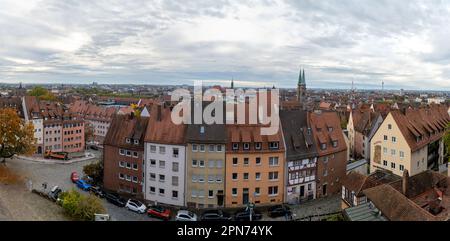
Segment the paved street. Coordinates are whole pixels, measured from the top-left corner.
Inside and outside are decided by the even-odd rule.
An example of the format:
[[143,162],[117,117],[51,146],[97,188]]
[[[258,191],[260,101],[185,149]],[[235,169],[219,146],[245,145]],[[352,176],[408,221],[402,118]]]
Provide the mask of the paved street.
[[[13,207],[7,208],[6,204],[15,202],[11,200],[28,200],[27,205],[30,205],[31,209],[38,209],[42,211],[29,219],[25,217],[20,218],[20,220],[55,220],[65,220],[61,213],[53,218],[48,217],[54,215],[54,211],[46,213],[46,209],[38,205],[47,204],[49,210],[62,210],[54,204],[35,194],[30,193],[27,189],[25,183],[32,179],[34,189],[41,189],[41,184],[45,182],[49,185],[47,190],[56,185],[60,187],[64,190],[69,190],[73,188],[77,189],[75,185],[70,181],[70,176],[71,172],[76,171],[81,175],[83,166],[95,161],[95,159],[87,161],[70,164],[51,164],[37,163],[16,158],[7,161],[7,167],[24,178],[24,183],[19,186],[0,186],[0,219],[11,219],[11,210],[15,210]],[[147,215],[141,215],[113,205],[102,199],[104,205],[113,220],[122,221],[140,221],[157,220],[148,217]]]

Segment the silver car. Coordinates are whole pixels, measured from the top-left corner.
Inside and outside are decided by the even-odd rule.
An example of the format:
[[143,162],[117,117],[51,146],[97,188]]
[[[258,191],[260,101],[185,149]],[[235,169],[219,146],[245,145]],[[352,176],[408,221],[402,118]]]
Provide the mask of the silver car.
[[187,210],[179,210],[175,218],[176,221],[197,221],[197,216],[196,214],[191,212]]

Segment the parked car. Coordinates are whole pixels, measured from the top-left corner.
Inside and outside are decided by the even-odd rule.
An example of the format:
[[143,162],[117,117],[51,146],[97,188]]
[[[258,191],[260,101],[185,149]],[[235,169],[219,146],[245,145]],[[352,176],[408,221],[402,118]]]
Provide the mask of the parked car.
[[277,217],[281,217],[286,216],[286,215],[291,216],[292,213],[289,207],[285,205],[277,205],[270,207],[268,210],[269,216],[273,218]]
[[72,182],[75,183],[79,180],[79,177],[77,172],[73,172],[71,173],[71,177],[70,177]]
[[147,214],[151,217],[160,218],[158,219],[168,220],[170,219],[170,215],[171,213],[169,209],[159,206],[150,206],[147,211]]
[[125,207],[126,203],[126,200],[120,197],[118,194],[114,193],[105,193],[105,199],[109,202],[119,207]]
[[176,221],[197,221],[197,216],[196,214],[191,212],[187,210],[179,210],[175,218]]
[[103,191],[100,187],[96,186],[92,186],[89,188],[89,192],[97,196],[98,197],[103,198],[105,195]]
[[229,214],[218,209],[219,210],[208,210],[204,212],[203,213],[201,216],[201,220],[204,221],[229,221],[232,219],[230,215]]
[[95,150],[99,150],[99,147],[95,145],[92,145],[91,144],[90,149]]
[[[250,209],[245,208],[245,209],[240,210],[235,213],[234,220],[239,221],[250,221]],[[262,220],[262,213],[255,209],[253,209],[252,216],[252,221]]]
[[54,186],[48,194],[49,198],[54,201],[56,202],[58,199],[60,194],[62,193],[62,189],[57,186]]
[[125,207],[129,210],[143,214],[144,213],[145,213],[147,208],[146,207],[144,204],[136,200],[130,199],[129,199],[126,204]]
[[86,182],[87,181],[81,180],[77,180],[76,183],[77,187],[85,191],[88,191],[90,189],[91,185]]

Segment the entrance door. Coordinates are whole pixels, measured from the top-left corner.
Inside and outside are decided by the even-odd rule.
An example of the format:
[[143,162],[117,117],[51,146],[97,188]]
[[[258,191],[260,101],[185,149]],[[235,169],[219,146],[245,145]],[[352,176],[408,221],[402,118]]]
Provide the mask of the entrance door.
[[323,196],[326,196],[327,194],[327,184],[324,184],[322,188],[323,194]]
[[243,199],[242,204],[244,204],[245,205],[249,203],[249,190],[248,188],[244,188],[243,191],[243,197],[242,201]]
[[300,188],[300,198],[303,198],[305,195],[305,188],[306,187],[302,186]]
[[224,198],[223,190],[219,190],[217,194],[217,204],[220,208],[221,207],[223,206]]

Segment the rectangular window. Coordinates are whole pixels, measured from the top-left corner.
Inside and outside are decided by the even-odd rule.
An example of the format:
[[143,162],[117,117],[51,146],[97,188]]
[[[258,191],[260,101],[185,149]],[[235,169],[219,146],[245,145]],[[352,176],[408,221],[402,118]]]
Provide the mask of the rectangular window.
[[257,180],[261,180],[261,174],[262,173],[258,172],[256,173],[255,174],[255,179]]
[[383,165],[386,166],[388,165],[388,162],[385,160],[383,160]]
[[217,153],[218,152],[222,152],[222,145],[217,145],[216,148]]
[[395,163],[391,163],[391,168],[395,169],[396,165]]
[[388,140],[388,136],[386,135],[384,135],[384,141],[387,141]]
[[163,146],[160,146],[159,149],[159,153],[161,154],[165,154],[166,150],[167,149]]
[[179,155],[179,149],[178,148],[174,148],[172,149],[173,155],[173,157],[177,158]]
[[258,187],[255,188],[255,194],[254,192],[255,196],[260,196],[260,188]]
[[178,199],[178,191],[172,191],[172,198],[177,199]]
[[249,178],[249,173],[244,173],[243,175],[243,179],[246,180],[250,179]]
[[396,155],[396,150],[395,149],[391,149],[391,155],[394,156]]
[[217,175],[216,178],[216,182],[218,183],[222,183],[223,179],[222,175]]
[[205,182],[205,177],[203,175],[199,175],[198,178],[198,182],[202,183]]
[[237,196],[238,194],[237,188],[232,188],[232,196]]
[[151,167],[152,166],[156,166],[156,160],[155,159],[151,159],[150,162]]
[[156,174],[154,173],[150,173],[150,181],[155,181],[156,179]]
[[221,160],[217,160],[216,163],[216,167],[219,168],[223,168],[223,161]]
[[270,196],[274,196],[278,195],[278,186],[271,186],[273,187],[269,187],[268,190],[268,195]]
[[192,150],[193,152],[197,152],[198,150],[198,146],[195,144],[192,145]]
[[216,164],[215,160],[208,160],[208,167],[210,168],[214,168],[215,166],[215,162]]
[[215,145],[209,145],[209,147],[208,151],[210,152],[214,152],[215,150]]
[[205,145],[200,145],[200,152],[205,152]]
[[159,195],[164,196],[165,192],[165,190],[161,188],[159,190]]
[[238,173],[232,173],[232,180],[236,181],[238,178]]
[[127,150],[126,152],[126,156],[131,156],[131,151]]
[[121,155],[125,155],[125,150],[121,149],[119,149],[120,156]]
[[119,167],[125,167],[125,162],[121,161],[119,163]]
[[134,170],[138,170],[138,164],[134,163],[132,166],[133,171]]
[[261,158],[260,157],[256,157],[256,165],[261,165]]
[[156,188],[152,186],[150,188],[150,193],[153,194],[155,193]]
[[159,182],[165,182],[165,175],[160,174],[159,177]]
[[177,162],[173,162],[172,165],[172,171],[174,172],[178,172],[179,170],[179,163]]
[[396,143],[396,137],[392,137],[392,142],[395,143]]
[[383,147],[383,153],[386,154],[387,154],[388,150],[386,147]]
[[214,198],[214,191],[213,190],[209,190],[208,193],[208,198]]
[[205,165],[205,161],[203,160],[199,160],[198,164],[199,162],[198,166],[200,167],[204,167]]
[[278,180],[278,172],[269,172],[269,178],[268,176],[269,180]]
[[138,152],[133,152],[133,156],[134,158],[138,158]]
[[392,129],[392,125],[390,124],[388,124],[388,130],[391,130]]
[[238,158],[234,157],[232,160],[232,162],[233,166],[237,166],[238,164]]
[[172,186],[178,186],[179,182],[178,176],[172,176]]
[[134,176],[133,177],[133,181],[134,183],[138,183],[138,178]]
[[126,167],[127,169],[131,169],[131,163],[126,162]]
[[125,179],[125,175],[121,173],[119,173],[119,179],[121,179],[121,180]]
[[159,168],[165,168],[165,161],[161,160],[159,162]]
[[399,165],[399,167],[400,171],[404,171],[404,165]]
[[248,166],[249,164],[249,158],[244,158],[243,163],[244,161],[244,165]]
[[150,152],[152,153],[156,153],[156,146],[154,145],[150,145]]
[[269,166],[277,166],[279,165],[279,161],[278,157],[270,157],[269,160]]
[[399,151],[399,155],[402,160],[404,157],[404,152],[403,151]]
[[198,163],[196,159],[195,161],[193,158],[192,163],[192,167],[197,167]]

